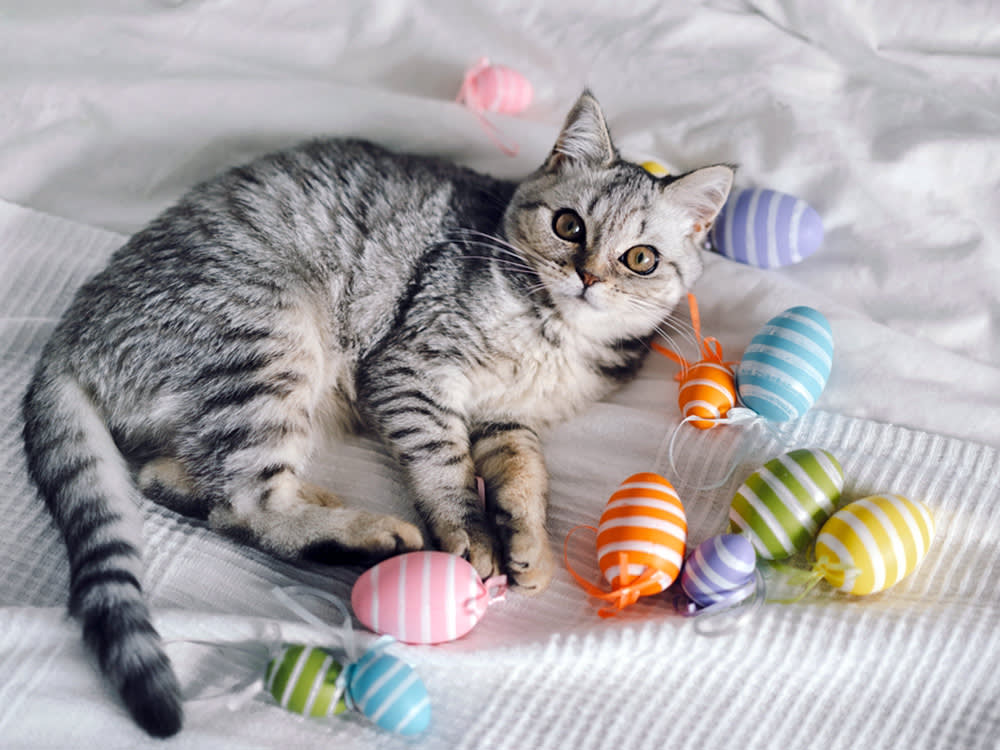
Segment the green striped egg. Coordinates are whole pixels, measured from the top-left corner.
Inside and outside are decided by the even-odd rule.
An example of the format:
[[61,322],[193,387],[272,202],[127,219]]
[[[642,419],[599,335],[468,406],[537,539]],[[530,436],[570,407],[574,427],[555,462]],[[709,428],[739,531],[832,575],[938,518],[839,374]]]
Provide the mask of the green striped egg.
[[302,715],[319,718],[342,713],[347,709],[343,690],[336,683],[344,667],[328,652],[321,648],[295,644],[284,646],[279,655],[268,663],[265,678],[266,689],[283,708]]
[[770,460],[748,477],[735,494],[729,511],[730,531],[745,534],[761,558],[771,560],[786,558],[805,548],[825,521],[833,514],[844,485],[844,473],[837,459],[827,451],[816,449],[797,449]]

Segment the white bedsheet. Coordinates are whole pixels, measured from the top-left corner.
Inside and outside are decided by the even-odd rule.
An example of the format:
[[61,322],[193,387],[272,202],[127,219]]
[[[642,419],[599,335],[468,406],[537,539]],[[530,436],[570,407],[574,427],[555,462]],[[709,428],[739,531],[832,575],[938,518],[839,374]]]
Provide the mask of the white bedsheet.
[[[264,151],[321,133],[363,135],[398,148],[443,155],[507,177],[528,172],[545,156],[565,111],[585,84],[601,99],[622,153],[635,159],[656,158],[677,171],[720,160],[739,164],[738,185],[774,188],[806,199],[823,217],[827,237],[819,253],[798,266],[764,272],[711,255],[697,290],[705,330],[735,359],[765,320],[793,304],[811,304],[830,318],[836,341],[833,374],[816,408],[780,440],[758,429],[684,433],[677,464],[692,481],[706,481],[746,450],[730,482],[715,491],[683,491],[693,543],[723,528],[731,493],[750,470],[781,450],[815,444],[835,452],[848,474],[848,496],[894,491],[926,501],[938,522],[935,545],[917,573],[884,595],[858,601],[821,592],[796,605],[766,605],[750,623],[723,638],[703,638],[661,596],[607,622],[564,571],[538,600],[511,594],[466,639],[443,647],[393,647],[416,665],[432,694],[434,726],[419,748],[769,747],[1000,748],[1000,545],[1000,8],[987,2],[800,2],[609,3],[578,11],[557,0],[480,3],[398,0],[326,2],[3,2],[0,7],[0,434],[4,461],[0,479],[0,657],[0,743],[5,747],[409,747],[409,743],[349,720],[322,727],[255,699],[235,711],[193,706],[185,732],[167,743],[147,741],[101,684],[63,611],[68,571],[62,546],[22,469],[18,401],[41,344],[73,290],[118,244],[195,181]],[[265,618],[302,632],[269,593],[272,586],[305,581],[347,598],[357,569],[299,570],[228,543],[198,525],[146,506],[147,586],[166,638],[251,638]],[[548,436],[554,547],[578,523],[594,523],[614,486],[633,471],[672,468],[656,459],[661,439],[678,422],[672,364],[657,356],[634,384]],[[511,159],[497,151],[471,114],[453,102],[463,70],[483,54],[523,72],[535,85],[536,101],[522,117],[490,117],[521,152]],[[324,453],[313,471],[347,497],[409,515],[397,473],[376,445],[360,439]],[[582,535],[569,547],[573,565],[595,572]]]

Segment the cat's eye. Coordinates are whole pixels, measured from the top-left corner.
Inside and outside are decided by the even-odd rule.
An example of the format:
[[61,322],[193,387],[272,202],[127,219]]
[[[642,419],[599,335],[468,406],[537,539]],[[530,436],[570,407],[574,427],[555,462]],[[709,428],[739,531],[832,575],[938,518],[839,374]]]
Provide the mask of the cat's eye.
[[583,242],[585,237],[585,226],[581,217],[574,211],[570,209],[562,209],[555,213],[552,226],[554,233],[563,240],[579,244]]
[[631,248],[622,255],[619,259],[627,268],[636,273],[642,275],[647,275],[653,272],[658,265],[659,258],[659,254],[653,247],[646,245],[638,245]]

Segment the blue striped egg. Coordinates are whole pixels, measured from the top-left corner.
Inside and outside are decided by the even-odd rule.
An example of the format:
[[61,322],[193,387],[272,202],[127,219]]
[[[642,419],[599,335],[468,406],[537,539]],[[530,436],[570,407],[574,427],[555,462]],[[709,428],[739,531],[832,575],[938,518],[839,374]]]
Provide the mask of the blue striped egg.
[[407,736],[420,734],[429,727],[431,715],[429,698],[426,688],[415,671],[408,664],[376,647],[368,650],[361,659],[348,667],[347,691],[353,706],[379,727]]
[[731,195],[720,212],[711,231],[712,244],[717,251],[731,259],[761,268],[773,268],[796,263],[813,254],[822,244],[824,232],[822,222],[817,212],[804,201],[793,196],[767,189],[754,188],[736,191]]
[[831,370],[834,342],[830,324],[820,312],[808,306],[799,306],[788,309],[771,319],[752,339],[737,369],[736,377],[738,394],[743,405],[770,421],[781,422],[801,417],[814,404],[825,386]]
[[681,577],[681,588],[695,604],[703,607],[718,603],[745,599],[752,592],[757,553],[748,539],[738,534],[722,534],[708,538],[696,547],[687,559]]

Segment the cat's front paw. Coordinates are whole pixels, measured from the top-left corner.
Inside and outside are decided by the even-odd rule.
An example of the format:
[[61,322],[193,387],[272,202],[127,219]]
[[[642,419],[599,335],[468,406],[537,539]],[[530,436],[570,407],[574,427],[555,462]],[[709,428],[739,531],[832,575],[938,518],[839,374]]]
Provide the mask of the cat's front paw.
[[483,580],[500,573],[500,566],[493,539],[484,526],[472,525],[461,527],[440,528],[436,530],[439,548],[443,551],[454,554],[467,560]]
[[506,570],[511,584],[515,586],[523,593],[530,595],[539,594],[547,588],[552,579],[555,568],[555,559],[550,546],[547,534],[542,531],[533,532],[524,531],[511,535],[508,545]]

